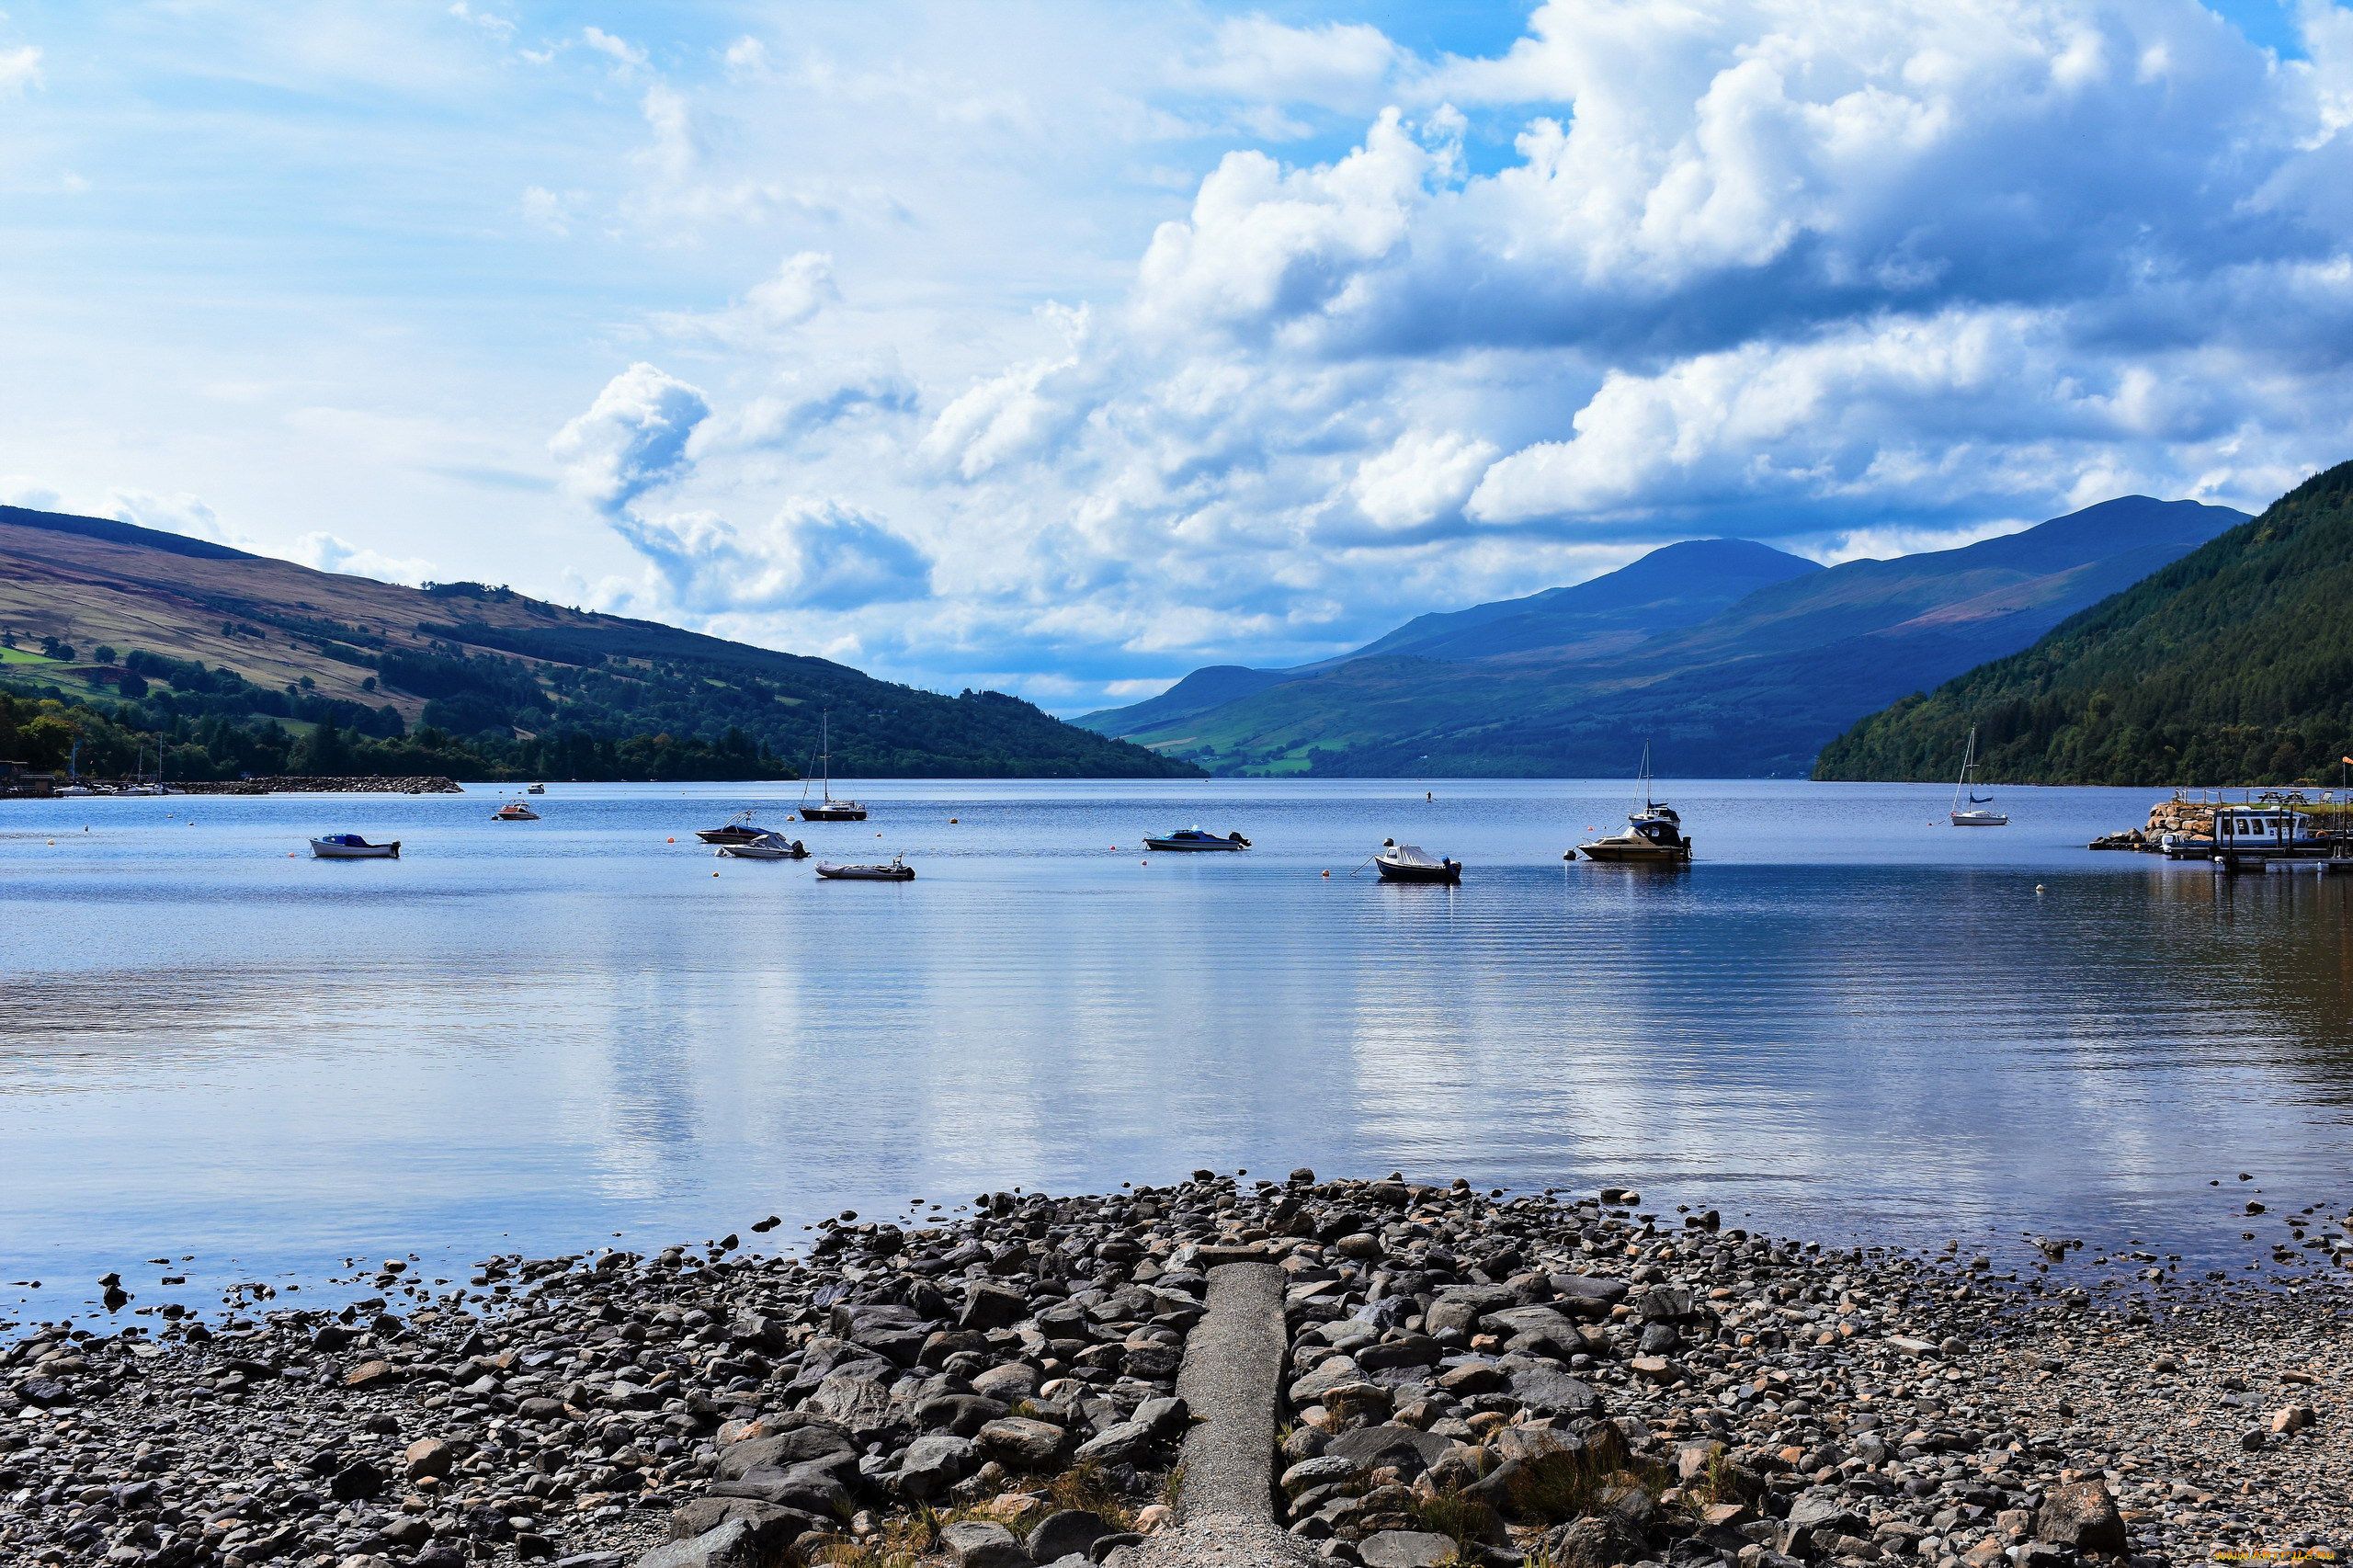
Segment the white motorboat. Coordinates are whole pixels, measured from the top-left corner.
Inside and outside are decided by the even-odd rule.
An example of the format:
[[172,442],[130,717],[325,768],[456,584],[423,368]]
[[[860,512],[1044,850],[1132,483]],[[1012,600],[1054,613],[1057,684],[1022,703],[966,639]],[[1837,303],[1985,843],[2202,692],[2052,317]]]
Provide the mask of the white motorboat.
[[[1993,802],[1991,797],[1982,798],[1975,796],[1970,785],[1977,731],[1973,726],[1969,734],[1961,772],[1949,814],[1951,826],[2001,826],[2009,824],[2010,818],[2003,812],[1987,809]],[[1961,803],[1964,792],[1968,793],[1969,808],[1964,810]]]
[[720,844],[715,852],[718,856],[767,860],[806,858],[810,853],[801,842],[785,838],[782,835],[771,831],[761,833],[750,840]]
[[1372,861],[1382,881],[1459,884],[1462,869],[1461,864],[1449,858],[1432,858],[1418,846],[1400,844],[1392,839],[1385,839],[1382,850]]
[[337,859],[369,858],[398,858],[402,844],[398,841],[373,845],[357,834],[339,834],[313,838],[310,843],[313,858]]
[[836,864],[821,861],[814,868],[817,877],[826,880],[853,880],[884,881],[904,881],[915,880],[915,870],[904,863],[903,857],[895,856],[888,864]]

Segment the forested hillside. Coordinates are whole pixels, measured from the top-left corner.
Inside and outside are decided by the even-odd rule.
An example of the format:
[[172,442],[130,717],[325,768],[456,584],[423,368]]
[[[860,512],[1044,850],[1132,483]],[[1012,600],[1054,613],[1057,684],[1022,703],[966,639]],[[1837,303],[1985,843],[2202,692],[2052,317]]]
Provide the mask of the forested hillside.
[[1193,766],[1062,722],[1018,698],[981,690],[952,697],[882,681],[830,661],[749,646],[650,622],[568,608],[477,583],[434,584],[422,590],[326,573],[114,521],[0,507],[0,687],[15,694],[17,718],[0,728],[0,759],[53,767],[80,738],[85,772],[126,771],[141,745],[164,745],[170,777],[231,778],[242,773],[443,773],[463,778],[790,778],[808,763],[826,725],[836,777],[1146,777],[1197,774]]
[[1814,776],[1824,779],[1926,779],[1952,778],[1969,729],[1979,730],[1979,759],[1988,781],[2120,785],[2270,785],[2334,781],[2353,733],[2353,462],[2309,479],[2260,515],[2057,627],[2034,644],[1864,719],[1823,751]]

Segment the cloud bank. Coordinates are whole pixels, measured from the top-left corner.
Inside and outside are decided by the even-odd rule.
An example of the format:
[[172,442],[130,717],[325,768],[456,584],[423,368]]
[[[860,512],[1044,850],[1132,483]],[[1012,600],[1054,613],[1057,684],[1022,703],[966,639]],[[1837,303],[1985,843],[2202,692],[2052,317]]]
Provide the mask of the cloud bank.
[[[609,512],[657,483],[686,510],[621,524],[681,608],[934,666],[963,652],[1081,690],[1219,658],[1312,657],[1417,611],[1586,574],[1658,541],[1699,532],[1768,537],[1831,556],[1867,538],[1972,537],[2133,489],[2258,504],[2353,443],[2352,28],[2331,8],[2306,9],[2311,60],[2281,62],[2198,5],[1773,0],[1705,7],[1553,0],[1500,55],[1420,59],[1366,25],[1232,20],[1173,69],[1172,89],[1270,114],[1261,141],[1306,133],[1280,118],[1319,108],[1364,115],[1353,144],[1305,163],[1257,145],[1229,150],[1136,251],[1118,289],[1036,309],[1027,347],[959,376],[920,363],[870,394],[807,324],[899,282],[801,253],[714,317],[669,328],[814,391],[717,405],[728,438],[678,437],[710,405],[646,363],[622,373],[557,440],[575,494]],[[738,531],[694,505],[791,484],[762,529]],[[789,474],[761,457],[777,442],[794,448]]]

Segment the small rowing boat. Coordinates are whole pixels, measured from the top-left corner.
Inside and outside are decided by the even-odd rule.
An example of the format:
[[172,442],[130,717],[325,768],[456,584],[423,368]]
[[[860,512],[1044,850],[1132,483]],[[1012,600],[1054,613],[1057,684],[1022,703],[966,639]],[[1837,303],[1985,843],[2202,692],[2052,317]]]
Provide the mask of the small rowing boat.
[[1237,832],[1222,837],[1206,832],[1196,826],[1157,836],[1146,836],[1143,841],[1148,849],[1164,852],[1242,851],[1251,847],[1251,842]]
[[782,835],[771,831],[759,834],[750,840],[722,844],[715,852],[720,856],[756,859],[796,859],[807,858],[810,853],[800,841],[787,839]]
[[1383,881],[1459,884],[1462,869],[1461,864],[1448,858],[1433,858],[1418,846],[1399,844],[1393,838],[1384,840],[1383,850],[1372,859]]
[[382,844],[371,844],[357,834],[327,835],[309,841],[314,858],[338,859],[363,858],[398,858],[401,851],[400,840]]
[[820,879],[886,881],[905,881],[915,880],[915,871],[904,863],[903,857],[895,856],[888,864],[836,864],[820,861],[813,869]]

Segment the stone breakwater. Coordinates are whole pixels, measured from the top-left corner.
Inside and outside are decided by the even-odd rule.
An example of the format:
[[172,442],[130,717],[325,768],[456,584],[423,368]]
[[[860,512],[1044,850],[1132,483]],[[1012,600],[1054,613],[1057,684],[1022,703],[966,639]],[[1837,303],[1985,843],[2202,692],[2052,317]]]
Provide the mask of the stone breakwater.
[[346,777],[273,776],[233,780],[176,783],[171,787],[176,792],[196,795],[266,795],[275,793],[361,793],[463,794],[460,785],[445,776]]
[[[1994,1277],[1979,1259],[1809,1245],[1725,1227],[1712,1212],[1654,1213],[1622,1190],[1502,1199],[1460,1182],[1322,1181],[1303,1170],[1279,1183],[1201,1174],[1173,1187],[1073,1197],[997,1194],[918,1228],[830,1220],[804,1257],[747,1256],[733,1235],[707,1248],[486,1260],[465,1290],[438,1294],[397,1259],[360,1283],[377,1293],[334,1312],[239,1301],[228,1316],[28,1335],[0,1367],[0,1562],[385,1568],[550,1560],[584,1568],[756,1568],[789,1561],[997,1568],[1325,1560],[1383,1568],[1435,1564],[1786,1568],[1795,1562],[1970,1568],[2187,1564],[2222,1546],[2345,1545],[2352,1461],[2336,1398],[2349,1370],[2341,1294],[2244,1292],[2153,1312],[2136,1298]],[[1280,1356],[1279,1405],[1262,1437],[1275,1540],[1186,1517],[1177,1453],[1194,1422],[1176,1384],[1215,1268],[1236,1262],[1281,1278],[1282,1332],[1245,1339]]]

